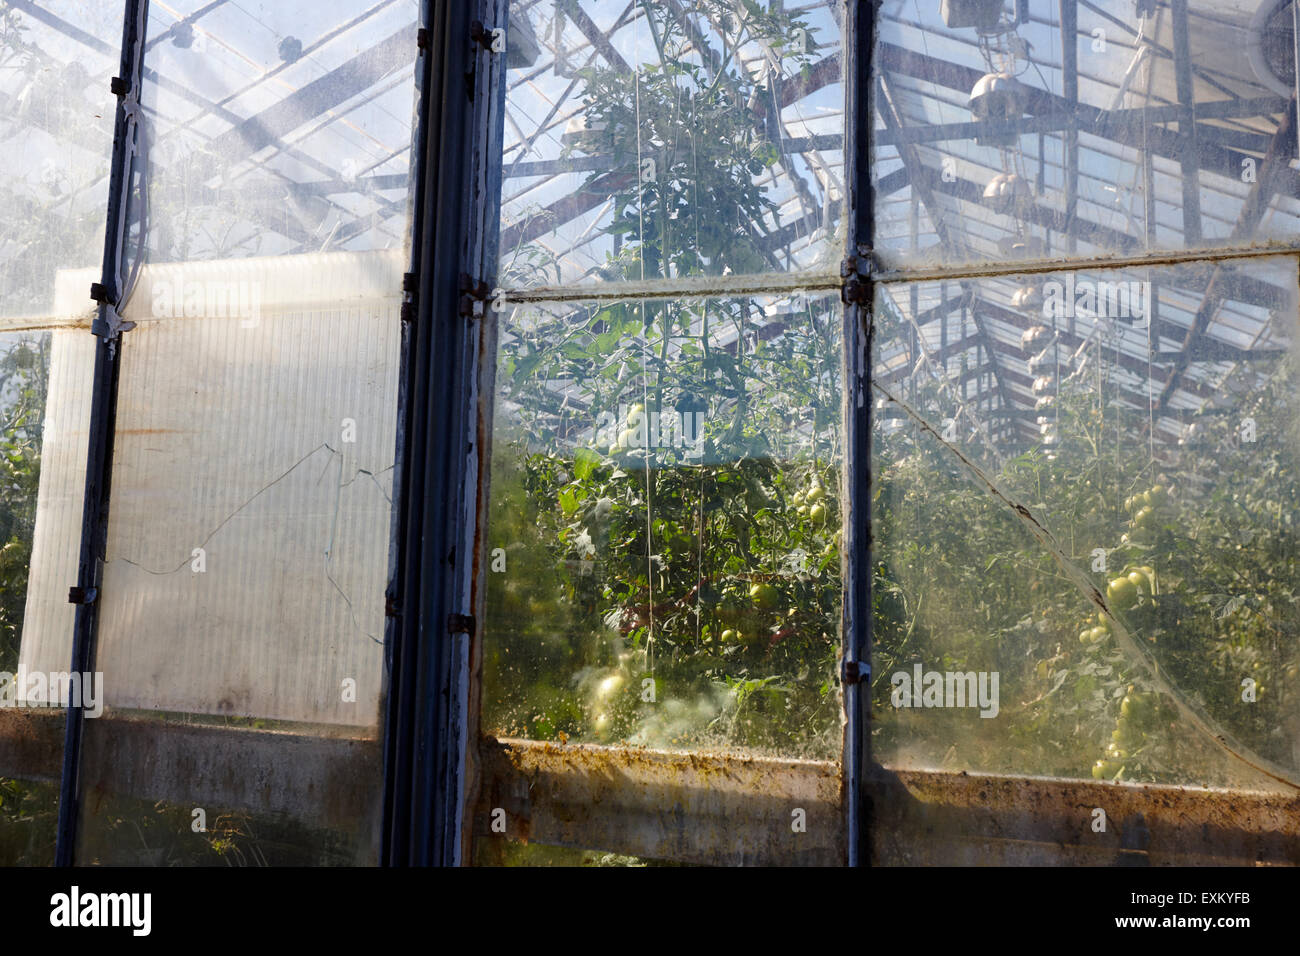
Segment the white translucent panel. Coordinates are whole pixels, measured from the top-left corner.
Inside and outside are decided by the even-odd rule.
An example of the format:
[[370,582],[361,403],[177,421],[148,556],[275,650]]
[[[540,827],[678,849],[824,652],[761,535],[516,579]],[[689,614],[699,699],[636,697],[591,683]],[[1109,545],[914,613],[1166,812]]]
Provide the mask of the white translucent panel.
[[66,671],[70,661],[75,607],[68,602],[68,588],[76,583],[83,508],[90,401],[89,385],[94,363],[94,338],[86,330],[56,330],[52,334],[49,394],[43,435],[41,469],[27,598],[19,660],[27,670]]
[[[388,556],[400,331],[401,256],[393,253],[335,253],[302,257],[146,267],[128,312],[138,326],[126,334],[118,399],[107,560],[104,568],[96,669],[104,673],[107,706],[364,726],[377,725]],[[42,487],[51,503],[38,524],[39,561],[30,602],[44,613],[30,621],[22,650],[29,667],[65,670],[72,622],[67,597],[80,525],[79,491],[85,464],[70,454],[47,462]],[[90,383],[93,349],[69,350],[54,407]]]

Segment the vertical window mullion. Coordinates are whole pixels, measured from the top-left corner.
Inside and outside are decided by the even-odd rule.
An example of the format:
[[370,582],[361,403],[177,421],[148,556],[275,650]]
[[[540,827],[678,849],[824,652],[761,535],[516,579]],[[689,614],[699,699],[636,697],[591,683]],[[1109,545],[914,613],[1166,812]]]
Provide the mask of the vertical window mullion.
[[[120,269],[129,226],[133,145],[141,94],[148,0],[126,0],[119,72],[112,87],[117,99],[101,281],[92,292],[99,304],[91,332],[98,337],[92,383],[87,463],[77,580],[68,597],[76,606],[70,673],[93,673],[98,615],[98,596],[106,545],[116,399],[122,342],[118,325],[124,278]],[[56,836],[56,866],[73,865],[79,802],[79,781],[85,717],[81,695],[69,695]],[[140,168],[142,186],[147,170]]]
[[469,714],[469,655],[480,598],[474,579],[478,542],[483,409],[478,359],[490,330],[491,277],[495,274],[499,166],[505,55],[480,39],[506,24],[505,0],[479,0],[473,4],[432,0],[425,5],[424,58],[421,65],[420,129],[416,138],[418,190],[412,240],[411,323],[404,338],[402,401],[398,438],[398,473],[402,482],[389,604],[384,836],[383,861],[389,865],[455,865],[461,861]]
[[846,516],[843,527],[843,695],[846,714],[845,749],[843,757],[846,802],[848,865],[865,865],[869,862],[868,806],[865,778],[870,758],[871,517],[870,504],[872,314],[873,284],[870,280],[873,218],[870,158],[872,123],[870,69],[878,4],[872,0],[848,0],[845,30],[845,151],[848,222],[846,256],[842,269],[844,307],[844,399]]

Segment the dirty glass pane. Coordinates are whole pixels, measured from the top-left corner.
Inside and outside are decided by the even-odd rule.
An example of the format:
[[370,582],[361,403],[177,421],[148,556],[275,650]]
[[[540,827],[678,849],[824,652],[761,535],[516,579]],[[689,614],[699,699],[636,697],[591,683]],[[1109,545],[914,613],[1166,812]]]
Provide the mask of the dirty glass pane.
[[1269,243],[1294,247],[1300,228],[1300,182],[1289,164],[1296,155],[1297,127],[1285,117],[1296,87],[1291,3],[1194,0],[1150,4],[1120,0],[1062,4],[1055,0],[1011,4],[996,0],[949,0],[921,3],[894,1],[881,4],[873,62],[877,115],[872,148],[877,255],[893,268],[936,268],[1012,261],[1133,255],[1177,250],[1239,248]]
[[838,760],[842,722],[836,671],[839,642],[840,317],[837,299],[816,295],[737,299],[629,301],[520,306],[502,320],[488,528],[489,559],[482,726],[489,735],[667,749],[725,750]]
[[[413,111],[414,3],[381,3],[368,10],[207,4],[151,7],[140,149],[151,161],[124,251],[125,317],[113,452],[112,499],[99,599],[95,710],[87,719],[78,859],[89,863],[361,863],[377,861],[381,671],[399,369],[401,276],[407,267],[407,168]],[[29,609],[21,653],[31,668],[66,670],[73,616],[67,598],[80,527],[80,508],[44,491],[82,486],[86,465],[68,456],[43,469]],[[92,376],[92,348],[57,350],[66,363],[61,387],[50,386],[58,436],[76,437],[69,421]],[[68,286],[89,284],[88,270],[66,274]]]
[[874,495],[873,754],[886,767],[1042,775],[1076,779],[1270,790],[1300,785],[1300,656],[1294,515],[1300,496],[1300,436],[1297,430],[1296,271],[1290,258],[882,286],[876,307]]
[[[50,424],[54,409],[46,404],[59,369],[51,367],[55,339],[73,332],[34,332],[0,333],[0,865],[50,865],[53,859],[59,776],[62,760],[63,710],[57,686],[52,694],[50,673],[27,668],[26,621],[42,612],[32,606],[30,580],[40,574],[41,554],[34,555],[41,504],[56,511],[73,496],[51,484],[42,461],[80,458],[70,446],[78,437],[75,433],[58,438]],[[67,671],[66,660],[54,671]],[[79,438],[84,445],[84,426]]]
[[186,0],[150,8],[148,63],[153,72],[142,94],[149,124],[148,155],[153,166],[149,202],[149,260],[187,261],[339,250],[358,251],[402,247],[405,233],[417,5],[415,0],[386,0],[367,4],[221,3]]
[[501,283],[508,286],[589,284],[690,276],[836,271],[843,246],[843,103],[840,4],[786,4],[782,0],[618,3],[589,0],[511,2],[508,34],[502,37],[509,67],[506,101],[501,232]]
[[[6,212],[0,219],[0,316],[29,319],[56,315],[55,292],[57,270],[101,263],[115,101],[109,89],[109,79],[117,73],[122,5],[56,0],[41,4],[39,12],[0,2],[0,96],[6,107],[0,125],[0,145],[5,157],[5,175],[0,183],[0,205]],[[89,312],[88,286],[67,307],[78,312]]]

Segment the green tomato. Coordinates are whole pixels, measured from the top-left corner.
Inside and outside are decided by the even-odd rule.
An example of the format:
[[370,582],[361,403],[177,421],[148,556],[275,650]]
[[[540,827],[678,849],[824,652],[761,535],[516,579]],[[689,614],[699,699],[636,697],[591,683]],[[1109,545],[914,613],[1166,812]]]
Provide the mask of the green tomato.
[[1127,575],[1127,579],[1132,583],[1138,594],[1144,597],[1150,596],[1152,592],[1151,582],[1147,575],[1140,570],[1133,570]]
[[750,587],[749,595],[756,607],[766,610],[776,606],[779,599],[779,593],[771,584],[759,583]]
[[1158,484],[1152,487],[1147,493],[1148,502],[1153,507],[1158,507],[1166,502],[1168,498],[1168,491],[1166,487]]
[[825,506],[821,504],[815,504],[809,509],[808,516],[813,522],[819,524],[825,521],[827,513]]
[[1093,778],[1098,780],[1111,779],[1122,769],[1122,764],[1117,761],[1109,759],[1098,760],[1093,766],[1092,771]]
[[1118,577],[1109,582],[1107,592],[1110,602],[1121,610],[1128,610],[1136,603],[1138,592],[1136,585],[1129,577]]
[[825,495],[825,491],[821,484],[814,482],[805,495],[805,501],[811,505],[821,500]]
[[738,637],[737,632],[732,629],[725,629],[721,635],[721,641],[724,643],[733,643],[737,641]]
[[606,700],[616,695],[620,689],[621,690],[625,683],[624,676],[617,674],[613,674],[605,678],[597,685],[596,692],[596,697],[601,700]]

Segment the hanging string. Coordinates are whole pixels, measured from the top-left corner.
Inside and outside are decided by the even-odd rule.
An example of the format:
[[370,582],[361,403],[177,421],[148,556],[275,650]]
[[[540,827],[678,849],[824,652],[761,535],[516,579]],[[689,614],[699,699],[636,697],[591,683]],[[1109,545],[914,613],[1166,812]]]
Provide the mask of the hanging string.
[[[636,124],[636,172],[638,188],[638,224],[640,240],[638,251],[641,280],[646,279],[645,258],[646,235],[644,225],[645,184],[643,173],[640,90],[640,57],[641,31],[639,23],[634,30],[633,72],[634,90],[634,113]],[[649,673],[654,674],[654,585],[652,499],[650,468],[650,448],[642,447],[645,470],[646,515],[647,608],[646,662]],[[649,445],[649,369],[650,357],[648,309],[646,299],[642,297],[640,304],[642,327],[642,387],[643,391],[641,428],[646,436],[645,446]],[[647,8],[646,17],[652,16]]]

